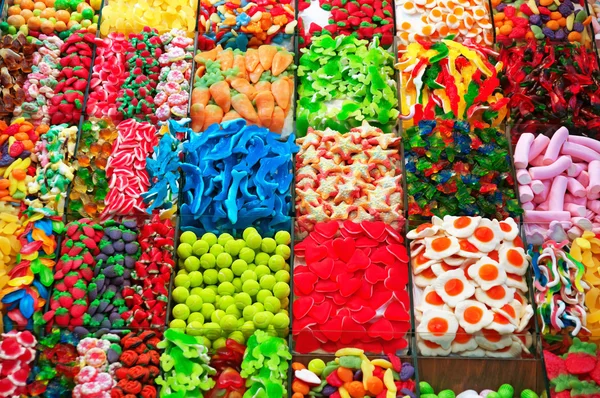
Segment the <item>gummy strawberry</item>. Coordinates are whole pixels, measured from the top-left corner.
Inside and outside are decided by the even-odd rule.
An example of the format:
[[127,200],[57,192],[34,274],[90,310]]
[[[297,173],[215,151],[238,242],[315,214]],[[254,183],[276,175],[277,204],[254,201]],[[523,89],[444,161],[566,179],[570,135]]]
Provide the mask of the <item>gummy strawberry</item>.
[[85,300],[81,299],[74,301],[72,306],[70,309],[70,313],[73,318],[78,318],[80,317],[86,312],[87,308],[87,304]]
[[70,320],[70,316],[67,308],[60,308],[58,309],[57,309],[54,315],[54,320],[57,326],[61,327],[65,327],[69,326]]
[[554,354],[549,351],[544,350],[543,355],[547,373],[548,379],[551,380],[563,374],[568,374],[567,368],[564,360],[560,357]]
[[581,381],[572,384],[572,388],[570,396],[574,398],[576,397],[585,398],[589,397],[590,398],[596,398],[600,396],[600,387],[594,382]]
[[65,293],[61,293],[60,298],[59,296],[58,301],[61,307],[66,308],[70,308],[73,304],[73,298],[69,293],[63,292]]
[[577,375],[586,374],[592,371],[596,366],[597,359],[596,358],[596,353],[597,347],[595,344],[582,342],[579,338],[574,338],[573,342],[566,355],[566,367],[569,373]]

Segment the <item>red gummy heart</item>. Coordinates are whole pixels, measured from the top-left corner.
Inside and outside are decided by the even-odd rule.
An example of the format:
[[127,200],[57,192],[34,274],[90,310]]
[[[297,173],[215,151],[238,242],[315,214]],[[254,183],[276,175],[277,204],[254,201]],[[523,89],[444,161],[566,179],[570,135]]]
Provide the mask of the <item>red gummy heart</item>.
[[388,276],[385,281],[384,284],[387,289],[395,291],[404,290],[408,281],[408,273],[402,270],[395,267],[390,267],[388,270]]
[[335,282],[337,281],[338,276],[344,273],[346,273],[346,263],[342,261],[338,260],[334,260],[334,266],[330,279]]
[[340,293],[344,297],[348,297],[355,293],[360,288],[362,281],[358,278],[353,278],[346,274],[342,274],[338,276],[337,282]]
[[305,295],[309,295],[314,289],[315,284],[318,279],[317,275],[309,272],[304,272],[306,273],[302,273],[294,275],[294,287],[298,287],[298,289],[301,293]]
[[409,308],[410,307],[410,303],[409,294],[406,290],[399,290],[393,292],[393,296],[401,303],[403,304],[405,308]]
[[386,229],[387,235],[386,242],[390,244],[395,243],[401,243],[405,242],[400,232],[390,225],[386,224]]
[[317,223],[315,226],[314,231],[326,238],[332,238],[336,235],[337,231],[338,233],[339,225],[337,221],[329,221],[331,222],[321,223]]
[[372,264],[366,269],[364,277],[366,281],[371,284],[375,284],[380,281],[384,281],[387,276],[387,273],[384,268],[374,264]]
[[408,255],[405,246],[397,244],[392,244],[387,246],[387,250],[393,255],[401,262],[404,263],[408,263]]
[[367,331],[368,335],[375,338],[380,338],[387,341],[394,339],[394,331],[392,323],[388,320],[382,317],[370,325]]
[[295,299],[293,303],[293,314],[295,319],[301,319],[309,313],[313,307],[315,303],[313,298],[309,296],[301,297]]
[[315,304],[319,304],[323,302],[324,301],[326,296],[322,293],[318,292],[314,292],[310,295],[314,300]]
[[411,326],[409,321],[398,321],[396,322],[390,322],[392,323],[392,327],[394,331],[394,338],[403,338],[410,329]]
[[307,239],[306,239],[301,242],[294,245],[294,252],[295,256],[302,257],[304,257],[305,252],[306,248],[306,245],[308,241]]
[[314,305],[314,306],[311,312],[311,316],[320,324],[322,324],[326,322],[331,314],[333,307],[330,301],[324,301],[323,303],[318,305]]
[[[379,354],[383,352],[383,347],[381,343],[377,341],[360,341],[362,342],[357,342],[353,345],[357,348],[361,349],[368,353]],[[386,350],[387,348],[387,343],[386,345]],[[384,394],[385,392],[387,390],[384,390]]]
[[361,324],[364,324],[368,322],[373,319],[376,315],[376,311],[368,307],[364,307],[359,311],[353,312],[351,315],[352,319]]
[[408,346],[408,342],[406,339],[402,338],[397,338],[390,341],[386,342],[385,347],[386,345],[386,352],[398,352],[398,351],[406,349]]
[[334,353],[339,349],[344,347],[339,347],[337,343],[333,342],[329,342],[322,344],[321,349],[325,352],[330,353]]
[[375,249],[374,249],[370,257],[371,261],[377,263],[388,264],[392,263],[396,260],[394,256],[388,251],[386,247],[379,247]]
[[349,317],[351,314],[350,310],[347,308],[340,308],[337,312],[337,314],[335,315],[342,317]]
[[364,233],[364,231],[360,224],[349,220],[345,220],[343,224],[343,229],[352,234],[360,234]]
[[369,306],[375,310],[376,310],[389,301],[392,297],[392,292],[386,289],[385,288],[382,283],[378,283],[378,284],[374,286],[374,292],[372,297],[369,302]]
[[379,240],[383,235],[386,231],[386,224],[380,221],[374,222],[368,221],[364,221],[360,224],[365,232],[374,239]]
[[317,329],[314,329],[313,332],[314,337],[322,344],[327,342],[329,341],[327,337],[321,331]]
[[350,238],[343,239],[339,238],[333,241],[333,248],[339,259],[344,262],[348,262],[354,253],[356,248],[354,240]]
[[309,272],[310,274],[310,270],[308,266],[302,265],[296,265],[298,266],[294,266],[294,274],[297,275],[297,274]]
[[340,339],[342,332],[342,316],[336,316],[324,323],[320,326],[320,330],[329,340],[333,341],[337,341]]
[[319,278],[323,279],[327,279],[330,277],[334,267],[334,260],[330,258],[326,258],[322,260],[314,262],[309,262],[308,266]]
[[406,321],[410,320],[409,315],[403,304],[399,302],[394,300],[388,305],[384,313],[384,317],[391,321]]
[[332,292],[337,291],[337,284],[334,282],[330,280],[321,280],[316,283],[315,287],[315,291],[318,292]]
[[294,339],[295,343],[295,350],[300,353],[310,353],[320,348],[321,343],[317,340],[310,329],[305,329],[298,334]]
[[368,300],[372,297],[373,293],[373,285],[364,282],[358,292],[358,297],[362,298],[360,299]]
[[305,252],[305,259],[308,264],[319,261],[327,257],[328,251],[325,246],[308,245]]
[[335,304],[340,306],[345,305],[348,299],[340,294],[337,290],[332,296],[333,301]]
[[370,259],[362,250],[358,249],[354,251],[352,257],[347,261],[346,268],[348,272],[354,272],[360,269],[367,269],[371,263]]
[[379,242],[375,240],[365,236],[361,237],[356,240],[356,247],[363,248],[367,248],[367,247],[371,248],[379,246]]
[[293,334],[296,335],[298,334],[309,327],[317,324],[316,320],[309,316],[305,316],[304,318],[300,319],[298,319],[294,316],[295,319],[293,320],[292,327]]
[[367,300],[362,299],[356,296],[349,299],[345,306],[347,309],[353,312],[359,311],[363,309],[364,307],[368,307],[369,305]]
[[333,241],[331,240],[327,240],[321,244],[327,248],[328,255],[327,256],[332,259],[334,260],[338,259],[338,256],[333,247]]
[[339,341],[343,344],[349,344],[356,340],[361,341],[365,336],[366,330],[364,326],[358,323],[349,317],[344,317],[342,323],[342,327],[343,333]]

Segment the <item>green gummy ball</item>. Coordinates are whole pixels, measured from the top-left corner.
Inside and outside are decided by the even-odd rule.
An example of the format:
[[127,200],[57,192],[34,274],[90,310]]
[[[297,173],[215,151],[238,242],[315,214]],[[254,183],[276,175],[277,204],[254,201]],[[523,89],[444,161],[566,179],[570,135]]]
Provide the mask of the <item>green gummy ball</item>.
[[210,289],[203,289],[200,295],[204,303],[215,303],[216,299],[216,295],[214,291]]
[[260,290],[260,286],[258,282],[254,280],[248,280],[242,284],[242,291],[247,293],[251,296],[255,296],[259,291]]
[[216,339],[212,344],[213,349],[216,350],[226,347],[226,339],[225,337],[221,337],[221,338]]
[[258,231],[253,227],[247,227],[243,232],[242,236],[244,240],[246,240],[248,236],[252,233],[258,233]]
[[252,280],[256,281],[258,278],[255,272],[256,271],[249,270],[247,270],[243,272],[240,278],[242,282],[243,283],[247,281],[248,280]]
[[276,250],[277,245],[276,241],[272,238],[263,238],[261,244],[261,251],[264,252],[268,253],[272,253]]
[[266,329],[270,324],[274,316],[271,312],[266,311],[262,311],[255,314],[253,320],[255,327],[261,329]]
[[186,320],[190,314],[190,311],[186,304],[178,304],[174,306],[172,311],[174,318],[184,320]]
[[177,253],[180,258],[185,259],[190,256],[192,255],[192,247],[190,244],[186,243],[182,243],[178,246],[177,251]]
[[262,241],[260,234],[256,233],[251,233],[245,239],[247,246],[248,247],[252,249],[257,250],[261,247]]
[[[178,270],[177,275],[186,275],[188,274],[187,270],[186,270],[183,268]],[[184,262],[183,263],[182,261],[181,266],[184,267]]]
[[326,366],[325,362],[322,359],[316,358],[310,361],[307,368],[318,376],[320,376],[325,368]]
[[231,282],[223,282],[217,287],[218,294],[222,295],[227,295],[231,296],[231,295],[235,294],[235,288]]
[[278,312],[281,308],[280,300],[278,298],[274,297],[266,297],[263,303],[265,310],[270,312],[274,314]]
[[200,265],[200,261],[197,257],[193,256],[189,256],[191,257],[186,258],[184,264],[185,269],[189,272],[195,271],[199,270],[201,263]]
[[174,285],[177,287],[185,287],[186,289],[190,287],[191,283],[188,275],[186,274],[179,274],[175,277],[174,281]]
[[193,254],[196,256],[202,256],[202,255],[207,253],[209,249],[209,246],[207,242],[203,240],[197,240],[197,241],[193,243],[192,248]]
[[216,263],[219,268],[223,268],[230,267],[233,261],[232,256],[228,253],[223,253],[225,252],[218,254],[217,258],[216,259]]
[[242,310],[242,315],[244,320],[247,321],[252,321],[253,318],[255,314],[259,312],[257,308],[251,305],[246,307]]
[[291,243],[291,236],[289,232],[285,231],[278,231],[275,235],[275,240],[277,244],[288,245]]
[[237,329],[237,319],[235,316],[231,315],[226,315],[221,319],[220,324],[221,328],[226,331],[232,331],[236,329]]
[[275,275],[275,278],[277,282],[282,282],[289,283],[291,277],[289,272],[285,270],[279,270],[281,271],[277,271]]
[[190,314],[187,320],[188,325],[192,322],[198,322],[201,324],[203,324],[205,319],[201,312],[194,312]]
[[205,290],[206,289],[212,290],[215,294],[216,296],[218,292],[218,289],[216,285],[207,285],[209,286],[205,286]]
[[235,305],[235,300],[232,296],[228,295],[224,295],[218,300],[217,304],[217,308],[222,309],[220,310],[225,310],[231,305]]
[[234,285],[236,293],[238,293],[242,291],[242,288],[243,284],[240,278],[232,278],[234,279],[230,282]]
[[[203,335],[207,337],[209,339],[213,341],[217,340],[221,337],[222,331],[221,327],[218,323],[214,322],[208,322],[210,323],[205,323],[203,326]],[[213,346],[214,348],[214,344],[213,342]]]
[[218,244],[214,244],[216,245],[211,246],[209,252],[215,256],[215,257],[222,253],[224,253],[224,247]]
[[227,233],[222,233],[218,238],[217,243],[221,245],[221,246],[225,246],[225,244],[229,241],[234,241],[234,237],[231,234]]
[[263,304],[259,302],[256,302],[251,305],[257,309],[257,312],[261,312],[265,311],[264,306]]
[[257,266],[253,263],[249,263],[248,265],[248,269],[252,271],[255,271],[256,267]]
[[276,249],[275,250],[275,254],[282,256],[285,260],[289,259],[291,255],[291,250],[289,246],[285,245],[278,245]]
[[259,281],[263,276],[268,275],[271,273],[269,268],[265,265],[258,265],[254,271],[256,274]]
[[210,350],[212,346],[211,342],[207,337],[203,336],[198,336],[197,339],[202,346],[206,347]]
[[231,269],[234,275],[239,276],[240,276],[248,269],[248,265],[247,262],[241,259],[236,259],[231,265]]
[[286,298],[280,299],[281,304],[281,308],[289,308],[289,299],[287,296]]
[[199,311],[202,309],[202,298],[201,300],[200,296],[197,296],[193,295],[195,296],[188,296],[188,297],[185,301],[185,305],[187,305],[190,310],[190,311],[194,312]]
[[228,241],[223,245],[225,250],[225,251],[233,256],[238,256],[240,249],[244,246],[239,246],[239,244],[233,239]]
[[197,239],[197,237],[195,233],[191,231],[186,231],[182,233],[180,237],[180,241],[181,243],[185,243],[191,245],[195,244],[194,243]]
[[218,271],[215,269],[208,269],[204,271],[203,275],[204,283],[208,285],[216,285],[218,282]]
[[203,288],[201,287],[194,287],[189,291],[190,295],[196,295],[201,296],[203,291]]
[[284,313],[278,313],[274,315],[274,316],[271,323],[276,329],[280,330],[289,327],[290,321],[290,319],[288,315]]
[[284,269],[285,264],[285,260],[282,256],[275,254],[269,258],[268,263],[269,268],[274,272]]
[[256,329],[252,320],[250,319],[251,320],[246,320],[240,328],[240,330],[246,338],[248,338],[254,333],[255,329]]
[[216,257],[211,253],[206,253],[201,256],[200,261],[201,267],[204,269],[210,269],[215,267],[216,263]]
[[256,298],[257,301],[264,304],[264,302],[265,298],[269,297],[273,297],[273,295],[271,291],[270,290],[262,289],[257,293]]
[[237,308],[235,304],[228,306],[225,311],[226,314],[228,315],[232,315],[236,317],[236,319],[238,319],[242,318],[242,314],[240,310]]
[[211,319],[212,313],[216,310],[213,304],[209,303],[205,303],[203,305],[202,304],[201,313],[205,319]]
[[191,336],[200,336],[203,332],[203,328],[204,328],[203,324],[197,321],[193,321],[188,323],[186,329],[186,334],[190,335]]
[[225,310],[216,309],[211,315],[211,321],[214,322],[219,323],[222,318],[226,315],[224,311]]
[[260,282],[259,282],[262,289],[264,289],[271,290],[276,283],[277,281],[275,277],[275,276],[268,274],[269,275],[264,275],[260,278]]
[[173,329],[185,329],[186,327],[186,321],[182,319],[174,319],[169,323],[169,327]]
[[235,302],[236,307],[240,310],[242,310],[248,306],[251,306],[252,302],[252,300],[249,294],[245,292],[241,292],[239,293],[238,293],[234,296]]
[[255,251],[247,247],[244,247],[239,251],[238,256],[239,259],[244,261],[249,264],[252,263],[255,257]]
[[178,303],[182,303],[186,302],[187,298],[189,297],[189,293],[188,289],[182,286],[180,286],[173,289],[172,294],[174,301]]
[[283,299],[288,297],[290,293],[290,288],[288,284],[284,282],[277,282],[273,287],[273,295],[279,299]]
[[256,254],[254,261],[254,263],[258,266],[262,265],[266,266],[268,264],[270,256],[266,253],[261,253],[263,252]]
[[244,335],[241,331],[237,330],[229,334],[228,339],[231,339],[237,342],[242,345],[245,344],[246,339]]
[[227,268],[224,268],[219,270],[218,275],[218,279],[220,283],[227,282],[232,282],[234,278],[234,275],[231,269]]
[[194,288],[197,287],[201,286],[203,282],[203,276],[201,272],[197,271],[193,271],[188,274],[188,277],[190,281],[190,286]]
[[201,238],[201,240],[206,241],[209,246],[211,246],[217,243],[217,236],[213,233],[205,233]]

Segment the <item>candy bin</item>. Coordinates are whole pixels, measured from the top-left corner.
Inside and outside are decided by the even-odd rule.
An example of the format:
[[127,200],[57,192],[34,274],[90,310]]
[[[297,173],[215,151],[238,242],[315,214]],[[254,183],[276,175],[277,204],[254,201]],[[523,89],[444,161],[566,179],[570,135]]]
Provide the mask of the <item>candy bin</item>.
[[196,132],[206,131],[212,124],[242,118],[252,124],[267,128],[273,132],[288,135],[293,131],[293,113],[294,77],[294,55],[287,50],[270,44],[266,44],[255,48],[249,48],[243,53],[238,50],[224,49],[220,45],[209,51],[198,51],[195,57],[196,67],[193,86],[190,114],[192,121],[192,129]]
[[3,36],[0,41],[0,48],[4,55],[0,59],[0,82],[3,88],[0,98],[0,120],[6,123],[10,122],[14,114],[18,116],[21,106],[26,99],[26,93],[24,89],[26,84],[27,74],[31,73],[34,62],[34,54],[36,46],[28,42],[25,34],[20,33],[14,36],[8,35]]
[[410,357],[399,357],[390,353],[383,357],[371,356],[366,356],[362,349],[351,347],[345,347],[336,351],[334,355],[325,356],[305,355],[294,355],[292,366],[292,381],[291,388],[294,398],[298,398],[317,395],[330,396],[334,395],[356,397],[379,396],[383,397],[392,396],[417,397],[416,378],[416,372]]
[[262,45],[274,44],[291,49],[293,45],[293,37],[297,23],[295,19],[294,2],[290,0],[277,1],[273,0],[266,0],[254,3],[246,3],[235,0],[225,3],[214,0],[201,0],[198,18],[198,49],[203,50],[210,50],[218,46],[245,51],[249,48],[256,48]]
[[403,135],[408,196],[408,208],[409,220],[422,221],[434,215],[441,217],[447,214],[504,218],[519,216],[522,212],[515,191],[515,183],[509,159],[509,145],[504,131],[483,122],[472,122],[448,119],[424,120],[404,130]]
[[8,274],[17,263],[16,257],[20,252],[22,245],[16,234],[21,230],[22,223],[19,217],[19,209],[15,206],[0,201],[0,225],[1,229],[0,236],[0,289],[4,289],[9,279]]
[[35,359],[36,353],[35,349],[37,341],[34,335],[28,331],[17,332],[16,330],[2,335],[0,342],[0,364],[4,370],[0,376],[0,393],[3,396],[28,396],[28,381],[31,368]]
[[[491,389],[490,388],[474,387],[468,384],[456,384],[461,386],[453,390],[448,388],[440,390],[436,393],[433,387],[427,381],[421,381],[419,384],[419,389],[422,395],[430,395],[433,397],[453,397],[470,398],[485,397],[489,395],[502,398],[539,398],[539,395],[533,390],[529,388],[525,388],[519,394],[519,390],[512,386],[514,385],[509,383],[499,384],[493,384],[499,387]],[[540,380],[538,384],[533,388],[537,391],[543,391]],[[513,384],[525,384],[519,381]],[[471,388],[475,388],[482,391],[478,392]],[[525,385],[532,385],[530,381]],[[437,379],[433,374],[432,379]],[[478,386],[484,383],[477,383]],[[539,394],[544,394],[545,392]]]
[[0,24],[0,31],[4,34],[14,35],[19,32],[34,38],[38,38],[42,35],[57,35],[61,40],[65,40],[76,31],[85,30],[95,35],[97,31],[99,14],[102,4],[102,0],[39,0],[35,1],[29,0],[22,1],[18,0],[6,0],[3,20]]
[[296,112],[297,132],[299,137],[306,135],[308,128],[321,129],[329,128],[339,131],[347,131],[354,127],[358,127],[365,121],[387,133],[391,132],[396,124],[398,113],[398,101],[393,66],[394,58],[392,54],[380,47],[378,38],[369,43],[365,40],[359,40],[354,36],[339,36],[334,39],[328,34],[313,38],[310,47],[301,50],[302,54],[299,61],[298,74],[299,79],[297,113]]
[[600,380],[599,374],[600,370],[600,364],[598,364],[598,348],[595,343],[587,342],[583,342],[576,337],[564,355],[560,356],[555,354],[550,351],[544,350],[543,354],[548,378],[551,390],[551,394],[567,393],[576,394],[580,391],[584,390],[590,395],[600,394],[600,388],[597,384]]
[[[495,58],[497,54],[480,44],[469,43],[461,43],[448,39],[444,39],[437,43],[425,42],[410,43],[405,53],[398,53],[399,60],[396,67],[400,72],[400,95],[403,124],[404,129],[410,127],[422,120],[432,120],[440,116],[445,115],[457,120],[480,121],[494,127],[499,126],[506,116],[508,111],[507,106],[509,99],[503,97],[497,70],[500,66]],[[420,80],[424,84],[416,84]],[[478,79],[471,79],[474,75]]]
[[324,0],[300,0],[298,4],[299,12],[299,41],[300,47],[305,47],[311,44],[312,36],[329,35],[333,37],[340,35],[348,35],[355,34],[361,40],[371,40],[376,36],[383,47],[389,47],[393,42],[394,29],[393,2],[385,1],[370,1],[362,3],[356,1]]
[[529,357],[535,354],[535,341],[530,332],[533,309],[526,294],[529,290],[526,277],[531,259],[525,251],[518,226],[512,218],[500,220],[475,217],[446,215],[443,219],[434,216],[430,223],[422,224],[408,233],[413,275],[416,328],[419,353],[424,356],[445,356],[454,355],[472,357],[510,358]]
[[449,1],[439,0],[434,0],[423,2],[412,0],[402,0],[396,2],[396,33],[399,38],[399,45],[403,50],[410,44],[420,40],[437,42],[452,34],[458,42],[471,42],[491,47],[494,41],[493,29],[488,1],[483,0]]

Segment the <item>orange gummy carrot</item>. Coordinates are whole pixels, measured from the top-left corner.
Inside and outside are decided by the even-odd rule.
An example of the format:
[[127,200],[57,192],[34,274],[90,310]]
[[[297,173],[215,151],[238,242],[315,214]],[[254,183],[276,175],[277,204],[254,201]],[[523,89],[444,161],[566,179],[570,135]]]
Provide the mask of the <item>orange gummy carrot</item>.
[[226,49],[228,50],[221,51],[217,56],[217,61],[220,61],[221,71],[225,71],[231,69],[233,66],[234,55],[232,50],[230,49]]
[[225,114],[222,120],[222,122],[223,122],[240,118],[240,116],[235,110],[231,110],[226,114]]
[[201,104],[205,107],[208,103],[210,98],[209,88],[205,88],[197,87],[192,90],[192,104]]
[[255,70],[259,63],[259,58],[258,51],[252,48],[247,50],[245,55],[245,59],[246,71],[251,72]]
[[256,95],[257,91],[246,79],[240,78],[235,78],[230,83],[232,88],[239,92],[245,94],[252,101]]
[[190,108],[191,125],[191,129],[196,132],[200,132],[202,129],[204,124],[205,110],[205,106],[201,103],[193,103]]
[[231,107],[231,102],[230,89],[229,84],[225,81],[213,83],[209,89],[211,95],[216,104],[222,107],[223,113],[227,113]]
[[276,101],[279,106],[284,109],[288,109],[291,94],[290,90],[290,86],[286,78],[280,78],[272,83],[271,90]]
[[257,83],[259,80],[262,74],[265,70],[262,65],[263,64],[259,64],[255,69],[255,70],[250,73],[249,74],[250,81],[253,83]]
[[219,106],[210,104],[205,109],[204,123],[203,130],[204,131],[211,125],[215,123],[221,123],[223,116],[223,110]]
[[272,45],[263,45],[258,48],[258,53],[260,62],[263,68],[267,71],[271,69],[272,64],[274,56],[277,52],[277,48]]
[[283,110],[279,106],[275,106],[273,113],[272,120],[272,122],[269,128],[272,131],[280,134],[283,129],[285,121],[285,114]]
[[231,104],[234,109],[239,113],[241,117],[253,123],[258,123],[258,116],[251,102],[247,96],[242,93],[235,95],[231,98]]
[[273,113],[275,104],[274,98],[271,92],[267,91],[261,91],[256,95],[255,99],[255,103],[258,115],[260,122],[263,126],[268,128],[271,126]]
[[277,76],[286,70],[293,61],[293,55],[285,51],[278,51],[273,58],[271,71],[273,76]]

